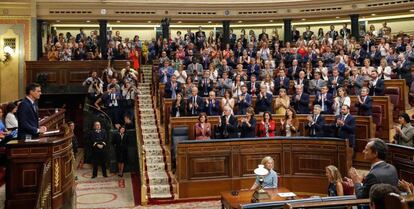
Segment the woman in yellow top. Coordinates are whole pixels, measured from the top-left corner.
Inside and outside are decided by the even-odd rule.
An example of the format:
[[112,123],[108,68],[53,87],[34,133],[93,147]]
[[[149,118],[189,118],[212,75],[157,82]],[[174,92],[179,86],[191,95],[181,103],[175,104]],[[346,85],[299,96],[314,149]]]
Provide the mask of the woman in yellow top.
[[290,99],[286,92],[286,89],[282,88],[279,91],[279,96],[276,98],[275,103],[275,114],[279,114],[284,115],[286,114],[286,110],[289,108],[290,104]]
[[142,49],[143,63],[146,64],[147,64],[148,58],[148,43],[149,45],[148,41],[146,41],[142,44],[142,48],[141,51]]

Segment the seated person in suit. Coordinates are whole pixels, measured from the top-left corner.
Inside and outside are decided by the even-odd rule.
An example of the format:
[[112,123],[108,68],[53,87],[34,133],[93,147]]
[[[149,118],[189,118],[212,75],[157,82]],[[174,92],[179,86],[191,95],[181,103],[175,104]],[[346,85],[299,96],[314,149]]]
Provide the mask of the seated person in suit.
[[248,88],[248,93],[253,96],[257,96],[259,94],[260,90],[260,84],[256,82],[257,78],[256,75],[253,74],[252,76],[251,74],[250,81],[247,86]]
[[374,70],[374,71],[371,72],[371,79],[372,79],[369,83],[369,95],[372,96],[383,96],[384,94],[384,80],[379,77],[378,76],[378,72]]
[[207,115],[210,116],[219,115],[220,111],[220,103],[218,99],[216,99],[216,96],[214,91],[210,91],[209,93],[209,97],[205,99],[205,105],[204,109]]
[[177,82],[177,79],[175,75],[172,75],[170,81],[168,81],[165,85],[164,96],[165,98],[169,98],[176,99],[177,93],[180,93],[181,91],[181,84]]
[[248,107],[245,115],[246,116],[241,119],[241,124],[239,125],[239,129],[241,133],[240,138],[251,138],[256,137],[256,120],[254,116],[255,114],[254,110],[252,107]]
[[328,196],[343,196],[344,194],[344,189],[342,183],[342,181],[343,183],[341,174],[338,169],[338,168],[332,165],[330,165],[325,168],[327,177],[329,182],[328,191]]
[[291,101],[290,103],[292,107],[294,107],[295,110],[297,114],[309,114],[309,103],[310,103],[309,99],[309,95],[303,92],[302,86],[299,86],[299,85],[295,87],[296,93],[292,96]]
[[395,134],[393,138],[395,143],[406,146],[413,147],[414,128],[411,124],[409,115],[406,113],[401,113],[399,116],[399,125],[394,126]]
[[176,101],[175,99],[172,103],[171,116],[174,117],[180,117],[185,116],[185,102],[181,93],[178,93],[176,97]]
[[275,114],[285,115],[286,114],[286,110],[290,107],[290,99],[286,92],[286,89],[282,88],[279,91],[279,96],[276,98],[275,103]]
[[199,114],[198,120],[199,122],[195,124],[195,139],[197,140],[201,140],[210,139],[211,133],[211,127],[210,123],[207,122],[207,115],[203,112]]
[[252,96],[247,93],[247,86],[243,84],[241,87],[241,95],[237,97],[237,104],[236,102],[237,108],[237,115],[245,115],[246,113],[247,108],[251,106],[252,100]]
[[332,114],[332,113],[333,95],[328,92],[328,88],[327,86],[323,86],[321,89],[320,93],[317,93],[315,99],[313,103],[314,105],[316,104],[320,105],[322,110],[322,114]]
[[[268,156],[264,158],[263,157],[261,164],[262,166],[263,164],[265,169],[266,168],[269,172],[264,178],[263,184],[263,188],[277,188],[278,186],[278,178],[277,173],[273,170],[274,168],[274,161],[272,157]],[[256,190],[260,185],[259,181],[259,177],[257,177],[255,182],[253,185],[250,189],[251,190]]]
[[198,113],[201,113],[203,109],[203,101],[202,97],[198,96],[198,89],[197,87],[193,87],[192,90],[191,95],[187,100],[187,111],[188,115],[192,116],[196,116],[200,114]]
[[307,118],[308,122],[305,126],[305,128],[309,129],[309,136],[312,137],[323,137],[325,136],[324,132],[325,126],[325,122],[324,117],[320,114],[321,112],[321,106],[319,105],[314,105],[313,110],[313,115],[309,115]]
[[279,90],[282,88],[287,89],[289,89],[290,85],[290,79],[285,75],[285,71],[280,69],[279,74],[275,79],[274,84],[274,93],[275,95],[279,94]]
[[256,109],[256,113],[260,113],[267,112],[265,111],[271,112],[272,108],[272,95],[271,93],[267,93],[267,88],[265,85],[261,85],[260,88],[260,92],[257,97],[256,99],[256,103],[255,107]]
[[367,87],[363,87],[359,96],[357,97],[358,99],[355,105],[357,108],[358,106],[358,115],[365,116],[371,116],[372,114],[372,99],[369,95],[368,97],[368,89]]
[[261,122],[262,123],[259,123],[257,136],[260,137],[273,137],[275,136],[276,124],[274,120],[272,120],[272,116],[270,112],[267,111],[263,113],[263,118]]
[[345,105],[343,105],[341,109],[341,114],[337,116],[336,117],[335,121],[335,125],[338,130],[337,133],[337,137],[340,138],[344,139],[348,139],[350,147],[354,148],[355,142],[355,118],[350,114],[350,110],[349,106]]
[[280,128],[280,132],[281,136],[288,136],[286,137],[295,136],[297,132],[298,134],[299,128],[299,122],[297,118],[296,119],[296,114],[295,110],[291,107],[287,109],[286,112],[284,119],[280,119],[281,126]]
[[199,96],[203,97],[207,97],[209,96],[209,92],[213,90],[214,85],[212,80],[210,80],[210,74],[209,70],[207,70],[203,72],[203,76],[198,83]]
[[356,168],[351,168],[348,172],[354,183],[355,187],[355,193],[358,198],[368,198],[369,196],[371,187],[375,185],[380,183],[389,184],[396,187],[398,186],[398,174],[396,168],[392,165],[385,162],[387,156],[388,147],[386,143],[382,140],[378,138],[374,138],[369,141],[366,145],[363,151],[364,159],[371,163],[371,168],[369,172],[365,177],[357,173]]
[[232,109],[228,106],[224,106],[223,113],[224,115],[220,117],[219,118],[219,124],[218,128],[220,133],[221,138],[237,138],[238,136],[238,124],[237,120],[232,114]]

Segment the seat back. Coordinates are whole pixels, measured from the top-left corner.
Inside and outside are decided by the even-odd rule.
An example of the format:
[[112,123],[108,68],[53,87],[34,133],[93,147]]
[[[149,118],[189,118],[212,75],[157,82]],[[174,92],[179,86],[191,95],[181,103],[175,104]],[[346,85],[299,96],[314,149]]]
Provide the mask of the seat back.
[[382,107],[378,105],[373,105],[372,108],[372,116],[373,120],[376,125],[376,136],[379,137],[382,131],[382,113],[383,115]]
[[389,96],[392,104],[394,105],[393,114],[393,119],[394,121],[398,121],[398,116],[400,111],[402,111],[400,105],[400,89],[396,87],[386,87],[385,91],[384,89],[384,94],[385,96]]
[[188,140],[189,140],[188,132],[188,127],[176,127],[172,129],[171,142],[172,143],[171,150],[172,168],[175,169],[176,165],[175,160],[176,162],[176,148],[179,141]]

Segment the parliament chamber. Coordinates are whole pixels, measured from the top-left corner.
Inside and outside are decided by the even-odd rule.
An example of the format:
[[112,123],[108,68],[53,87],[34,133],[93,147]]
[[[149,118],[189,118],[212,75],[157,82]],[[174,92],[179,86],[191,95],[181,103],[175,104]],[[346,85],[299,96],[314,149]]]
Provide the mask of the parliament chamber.
[[206,1],[84,0],[67,1],[61,0],[5,0],[0,2],[0,209],[173,208],[275,208],[279,209],[312,208],[343,208],[414,209],[414,102],[414,0],[408,0],[298,0],[292,1],[272,0]]

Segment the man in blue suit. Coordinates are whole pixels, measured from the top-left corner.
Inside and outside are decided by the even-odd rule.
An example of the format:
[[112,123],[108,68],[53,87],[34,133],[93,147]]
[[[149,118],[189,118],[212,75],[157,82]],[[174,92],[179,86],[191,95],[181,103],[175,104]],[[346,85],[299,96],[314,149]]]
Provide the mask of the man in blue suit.
[[308,116],[307,118],[308,122],[309,123],[305,124],[305,128],[309,129],[309,136],[312,137],[323,137],[325,136],[324,132],[325,126],[325,120],[323,116],[321,114],[321,106],[317,104],[313,106],[313,114]]
[[322,115],[323,114],[332,114],[332,105],[334,101],[332,94],[328,93],[328,88],[327,86],[323,86],[320,93],[317,93],[315,99],[313,103],[314,105],[317,104],[321,106]]
[[371,116],[372,114],[372,99],[369,95],[368,97],[368,91],[369,91],[367,87],[363,87],[361,90],[360,96],[359,94],[357,98],[358,99],[357,103],[355,105],[358,109],[358,115],[365,116]]
[[18,130],[18,139],[25,139],[27,135],[31,138],[35,138],[39,137],[39,134],[46,132],[47,128],[44,126],[39,127],[38,111],[38,107],[36,101],[40,98],[41,92],[41,85],[34,83],[32,83],[26,86],[26,97],[22,101],[19,106],[17,111],[18,125],[19,123]]
[[244,83],[241,87],[242,94],[237,98],[237,115],[245,115],[247,111],[247,108],[251,106],[252,100],[252,96],[247,93],[247,87]]
[[341,109],[341,114],[337,116],[335,121],[335,125],[338,130],[338,137],[344,139],[348,139],[349,143],[349,146],[353,148],[355,147],[355,128],[356,126],[355,119],[349,112],[350,108],[346,105],[343,105]]

